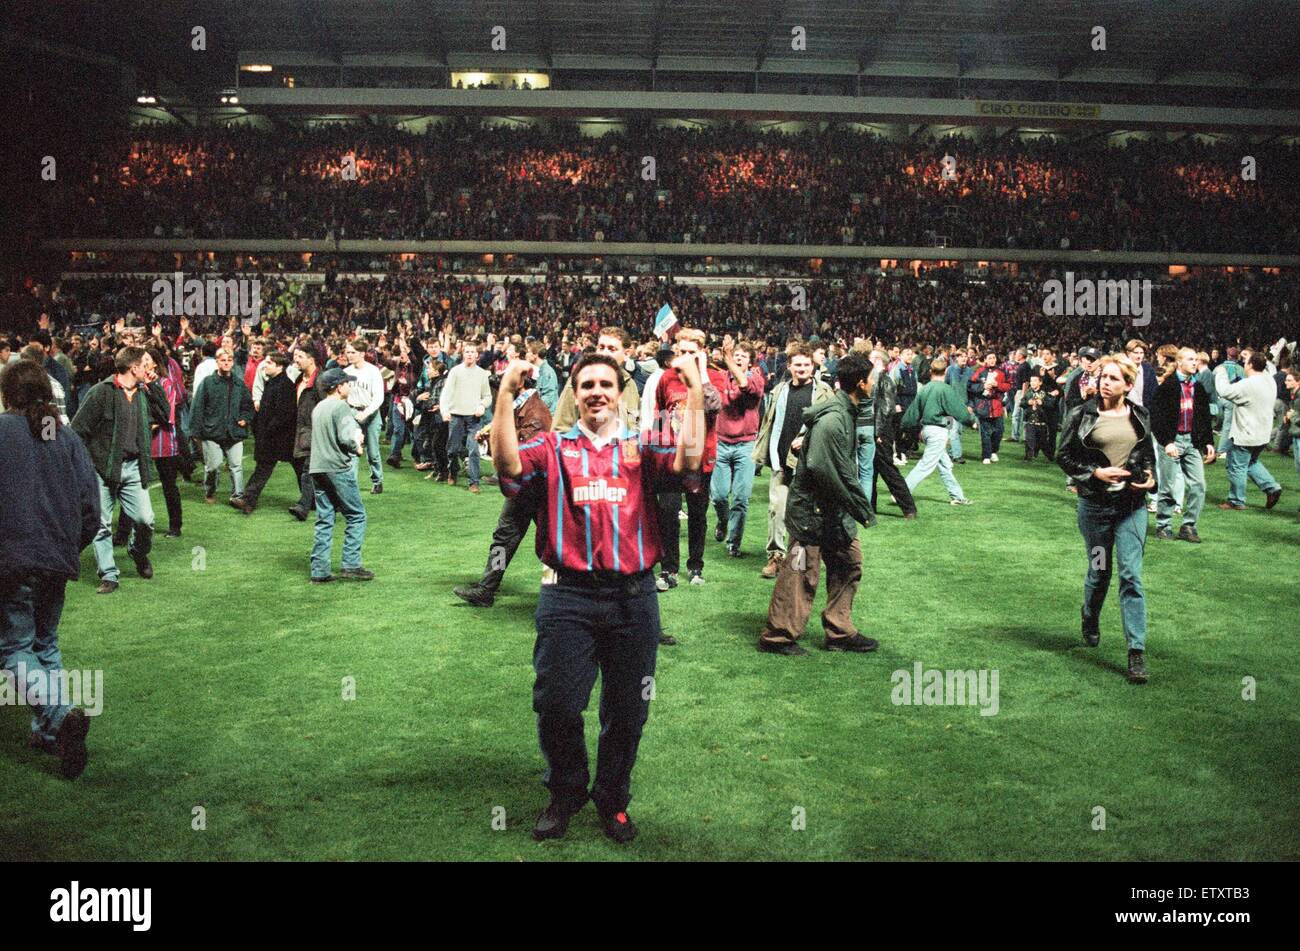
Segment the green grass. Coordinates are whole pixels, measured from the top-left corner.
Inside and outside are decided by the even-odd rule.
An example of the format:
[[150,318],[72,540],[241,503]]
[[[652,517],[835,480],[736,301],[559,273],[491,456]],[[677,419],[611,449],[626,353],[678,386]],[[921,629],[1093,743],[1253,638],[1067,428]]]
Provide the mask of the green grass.
[[[61,632],[66,667],[104,669],[106,706],[90,732],[91,765],[75,784],[57,777],[52,758],[27,750],[24,711],[0,710],[0,847],[7,858],[72,860],[347,859],[1300,859],[1297,606],[1297,475],[1289,458],[1265,457],[1288,491],[1272,513],[1252,487],[1247,513],[1223,513],[1225,466],[1212,466],[1202,546],[1150,540],[1146,560],[1151,684],[1128,686],[1115,591],[1107,604],[1099,650],[1077,643],[1084,550],[1058,468],[1019,462],[1020,446],[1007,443],[1001,464],[957,469],[973,507],[950,508],[936,475],[919,488],[920,520],[906,524],[886,499],[879,527],[861,533],[865,565],[854,617],[883,646],[874,656],[826,655],[814,614],[803,658],[769,657],[754,650],[772,584],[758,577],[765,534],[766,478],[756,485],[744,560],[727,560],[709,532],[705,588],[682,587],[661,597],[664,624],[682,643],[660,651],[657,690],[632,786],[641,838],[625,849],[603,840],[589,807],[561,842],[534,844],[528,830],[545,799],[531,703],[533,616],[539,571],[529,534],[493,610],[463,607],[449,590],[480,570],[502,499],[426,482],[409,468],[387,474],[383,497],[365,496],[370,522],[363,560],[379,577],[369,585],[308,586],[310,528],[283,512],[293,497],[291,471],[281,466],[253,518],[201,502],[197,486],[185,486],[185,538],[156,541],[154,580],[140,581],[123,553],[122,589],[108,598],[94,595],[94,562],[87,550],[81,580],[69,587]],[[890,674],[919,660],[928,668],[1000,670],[1000,713],[983,718],[976,707],[893,706]],[[1257,678],[1258,699],[1241,699],[1244,676]],[[356,700],[341,700],[342,678],[356,677]],[[207,830],[191,830],[193,807],[205,807]],[[1106,809],[1107,830],[1091,830],[1094,806]],[[506,812],[506,831],[492,830],[493,807]],[[206,549],[206,568],[193,571],[193,547]],[[806,811],[806,831],[792,830],[794,808]],[[594,761],[594,697],[587,728]],[[160,526],[166,524],[160,492],[153,491]]]

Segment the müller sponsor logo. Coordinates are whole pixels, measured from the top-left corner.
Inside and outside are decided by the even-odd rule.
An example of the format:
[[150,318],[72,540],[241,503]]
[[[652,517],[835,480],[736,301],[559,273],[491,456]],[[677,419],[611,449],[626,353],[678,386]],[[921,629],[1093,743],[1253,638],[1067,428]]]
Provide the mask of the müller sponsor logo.
[[56,888],[51,893],[50,921],[62,923],[93,922],[130,922],[135,932],[149,931],[151,924],[151,888],[83,888],[75,879],[69,888]]
[[627,481],[623,479],[615,479],[595,478],[573,485],[573,499],[575,504],[589,504],[597,502],[606,502],[614,504],[622,503],[628,494]]

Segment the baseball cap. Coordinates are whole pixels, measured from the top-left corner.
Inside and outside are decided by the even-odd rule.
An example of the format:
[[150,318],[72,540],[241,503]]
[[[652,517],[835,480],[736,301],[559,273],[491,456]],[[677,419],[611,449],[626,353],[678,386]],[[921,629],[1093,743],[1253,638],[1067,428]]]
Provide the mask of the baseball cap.
[[332,391],[341,384],[350,380],[349,376],[340,368],[331,368],[321,374],[320,381],[321,386],[327,391]]
[[1096,348],[1090,347],[1086,347],[1079,350],[1078,353],[1079,357],[1090,360],[1096,360],[1100,358],[1101,354]]

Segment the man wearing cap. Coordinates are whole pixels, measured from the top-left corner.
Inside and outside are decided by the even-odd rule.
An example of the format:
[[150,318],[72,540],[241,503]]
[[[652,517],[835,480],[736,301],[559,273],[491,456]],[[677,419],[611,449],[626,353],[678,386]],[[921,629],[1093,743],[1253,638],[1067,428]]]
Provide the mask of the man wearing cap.
[[[579,413],[578,422],[566,433],[547,432],[520,446],[512,407],[532,366],[523,361],[511,362],[501,381],[490,442],[503,493],[509,498],[538,482],[537,553],[557,574],[556,583],[541,586],[536,614],[533,702],[551,799],[532,830],[536,839],[559,838],[589,797],[594,801],[606,835],[620,844],[633,840],[637,829],[625,810],[630,799],[630,778],[654,686],[653,677],[660,631],[657,595],[652,570],[660,555],[656,491],[677,482],[688,491],[703,491],[699,476],[704,446],[704,399],[696,359],[679,356],[673,365],[689,390],[676,445],[647,444],[619,418],[619,397],[627,383],[616,361],[604,354],[586,354],[574,365],[570,379]],[[588,792],[589,773],[582,717],[598,672],[602,681],[596,781]]]
[[327,394],[312,410],[311,453],[309,467],[315,491],[316,521],[311,558],[311,582],[326,583],[336,580],[330,569],[333,531],[336,512],[344,514],[345,522],[341,569],[337,576],[341,580],[371,581],[375,575],[361,566],[361,548],[365,537],[366,515],[356,476],[356,458],[365,452],[365,435],[348,400],[351,378],[343,369],[335,367],[321,374],[320,387]]

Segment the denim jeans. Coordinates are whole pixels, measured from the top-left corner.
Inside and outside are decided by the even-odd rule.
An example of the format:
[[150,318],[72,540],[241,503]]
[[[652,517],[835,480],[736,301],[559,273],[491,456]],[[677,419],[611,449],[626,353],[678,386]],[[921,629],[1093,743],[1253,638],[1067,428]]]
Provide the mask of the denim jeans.
[[[1156,462],[1155,473],[1157,484],[1156,490],[1152,494],[1158,497],[1167,492],[1174,505],[1183,506],[1187,488],[1180,459],[1173,459],[1166,454],[1163,446],[1157,444],[1153,435],[1151,439]],[[1199,453],[1191,453],[1199,458]],[[1190,445],[1190,435],[1187,443]]]
[[[33,573],[0,578],[0,667],[13,682],[14,693],[32,708],[31,732],[43,744],[53,743],[59,728],[70,707],[65,696],[55,696],[40,689],[41,679],[57,690],[60,681],[49,682],[49,674],[63,669],[57,631],[64,603],[66,579]],[[24,675],[22,684],[17,682],[20,664]],[[31,683],[33,674],[38,683]]]
[[455,478],[458,473],[459,461],[461,457],[468,456],[467,467],[470,485],[477,486],[480,481],[480,458],[478,444],[475,437],[482,426],[482,418],[474,415],[452,415],[449,427],[447,452],[449,459],[451,477]]
[[875,429],[874,425],[858,425],[856,429],[857,441],[856,453],[858,482],[869,499],[874,479],[874,465],[876,449]]
[[113,549],[113,527],[114,505],[119,502],[128,519],[133,523],[128,552],[134,560],[147,557],[150,551],[154,526],[154,514],[149,493],[141,486],[138,459],[122,462],[120,485],[112,489],[97,475],[100,494],[100,527],[94,538],[93,543],[99,579],[117,582],[121,574],[115,563]]
[[955,418],[949,417],[949,422],[947,427],[949,435],[949,453],[950,457],[954,462],[963,458],[963,449],[961,439],[961,425]]
[[1244,507],[1248,478],[1267,494],[1280,489],[1280,485],[1258,458],[1267,446],[1241,447],[1229,440],[1229,444],[1226,467],[1229,484],[1228,503],[1238,507]]
[[381,484],[383,480],[383,474],[380,441],[380,436],[383,423],[380,412],[376,411],[369,419],[360,424],[365,434],[365,449],[370,471],[370,479],[372,484]]
[[411,428],[403,419],[395,407],[389,417],[392,431],[389,454],[390,459],[400,460],[403,448]]
[[907,476],[905,480],[909,490],[914,493],[918,485],[933,471],[937,468],[942,482],[951,499],[965,499],[964,494],[953,473],[952,463],[947,454],[949,435],[947,426],[929,425],[922,427],[921,436],[925,446],[922,458]]
[[1011,437],[1012,441],[1018,441],[1022,439],[1023,435],[1023,410],[1022,403],[1023,393],[1018,391],[1014,395],[1013,400],[1014,408],[1012,412]]
[[1182,524],[1194,528],[1202,510],[1206,491],[1203,459],[1190,434],[1178,434],[1174,442],[1180,455],[1176,458],[1168,456],[1163,447],[1157,447],[1157,461],[1159,470],[1159,492],[1157,502],[1157,528],[1169,528],[1172,520],[1172,509],[1178,502],[1178,494],[1181,487],[1184,496]]
[[988,459],[999,451],[1005,424],[1005,416],[995,418],[990,417],[979,419],[979,428],[981,440],[982,458]]
[[710,487],[711,497],[719,523],[727,526],[726,542],[729,547],[739,548],[743,535],[745,522],[755,474],[755,464],[752,458],[754,440],[736,443],[718,442],[715,466],[712,474]]
[[1300,476],[1300,438],[1293,440],[1291,446],[1292,453],[1294,457],[1298,476]]
[[243,443],[238,441],[225,450],[214,441],[204,440],[202,444],[206,492],[208,496],[215,495],[220,483],[220,469],[223,459],[229,466],[232,482],[232,497],[242,497],[244,487],[242,467]]
[[1077,508],[1077,522],[1084,540],[1088,565],[1084,583],[1083,621],[1086,628],[1096,629],[1112,577],[1114,564],[1118,562],[1120,581],[1119,589],[1121,614],[1126,641],[1130,650],[1144,650],[1147,628],[1147,617],[1142,580],[1142,570],[1148,514],[1145,505],[1139,504],[1129,510],[1127,503],[1095,502],[1080,497]]
[[1222,401],[1218,403],[1220,410],[1221,427],[1219,442],[1216,450],[1218,454],[1226,455],[1231,442],[1231,431],[1234,414],[1234,404],[1226,401]]
[[315,491],[316,519],[311,559],[311,573],[313,577],[326,577],[330,575],[333,529],[337,512],[345,517],[345,524],[341,568],[352,569],[361,567],[361,550],[366,528],[367,519],[354,468],[338,472],[312,474]]

